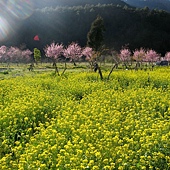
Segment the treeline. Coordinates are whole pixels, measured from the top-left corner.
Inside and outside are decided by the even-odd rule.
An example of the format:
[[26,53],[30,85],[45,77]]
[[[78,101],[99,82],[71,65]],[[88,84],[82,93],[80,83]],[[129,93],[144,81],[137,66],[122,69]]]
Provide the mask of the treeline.
[[[54,41],[60,43],[62,43],[66,45],[72,42],[78,42],[82,46],[86,46],[87,38],[87,34],[90,29],[92,23],[96,18],[99,14],[103,18],[105,27],[104,43],[107,48],[113,48],[116,50],[120,50],[123,46],[127,45],[130,49],[134,50],[141,47],[146,48],[151,48],[155,50],[163,55],[170,50],[170,14],[162,10],[150,10],[146,7],[141,9],[137,8],[131,8],[127,6],[123,6],[110,4],[99,4],[97,5],[91,5],[68,7],[61,7],[51,8],[37,9],[31,17],[24,21],[23,21],[16,39],[14,38],[4,44],[5,45],[11,45],[18,46],[22,44],[26,44],[27,48],[32,49],[36,47],[42,49],[48,44]],[[34,41],[33,37],[38,34],[40,41]]]
[[98,3],[103,4],[112,4],[110,3],[114,4],[125,5],[126,3],[121,0],[48,0],[48,3],[47,0],[31,0],[34,5],[35,8],[41,9],[47,7],[65,6],[70,6],[68,7],[75,6],[85,6],[86,4],[95,5],[100,4]]
[[151,9],[160,9],[165,10],[169,12],[170,12],[170,1],[168,0],[124,0],[126,3],[132,6],[138,7],[141,8],[146,7],[146,6],[150,8]]

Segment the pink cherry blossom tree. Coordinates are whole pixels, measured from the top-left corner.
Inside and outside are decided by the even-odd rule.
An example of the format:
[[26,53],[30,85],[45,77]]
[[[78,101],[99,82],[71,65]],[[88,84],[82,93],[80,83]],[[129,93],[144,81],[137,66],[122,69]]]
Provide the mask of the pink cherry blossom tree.
[[45,54],[48,58],[52,59],[54,68],[55,68],[55,75],[57,72],[59,76],[60,75],[59,72],[57,65],[57,61],[58,62],[60,57],[62,56],[64,51],[64,47],[63,44],[60,44],[56,43],[55,45],[54,41],[52,44],[51,42],[51,45],[45,47],[44,52],[45,50]]
[[31,63],[29,66],[28,70],[31,71],[33,71],[34,65],[33,60],[34,59],[30,56],[34,53],[28,49],[24,50],[22,50],[22,62],[25,63]]
[[79,59],[82,55],[82,50],[80,46],[79,47],[78,43],[73,42],[69,45],[68,46],[64,51],[64,56],[69,59],[70,59],[70,61],[74,63],[75,67],[76,65],[75,61],[76,61],[80,60]]
[[151,63],[155,62],[159,60],[160,60],[160,54],[159,54],[155,51],[151,49],[152,50],[148,50],[146,53],[145,57],[145,61],[147,61]]
[[97,69],[99,74],[102,81],[103,77],[102,72],[96,60],[97,56],[99,53],[100,52],[93,51],[93,49],[89,47],[85,47],[82,51],[82,55],[84,55],[85,56],[87,61],[88,61],[92,70],[93,68],[96,73]]
[[18,63],[20,62],[22,55],[21,56],[22,52],[18,47],[13,47],[11,46],[8,50],[8,52],[7,52],[10,59],[10,62],[15,63],[19,64]]
[[3,62],[9,62],[9,58],[8,54],[7,56],[8,48],[4,45],[0,47],[0,61]]
[[138,62],[142,62],[146,54],[146,50],[142,48],[139,49],[141,50],[136,49],[133,54],[133,59]]
[[125,67],[128,68],[127,64],[128,66],[129,64],[129,63],[131,60],[131,52],[128,48],[124,48],[120,50],[120,54],[119,57],[120,55],[120,60],[123,62]]
[[170,52],[167,52],[165,55],[164,60],[167,60],[170,64]]
[[144,61],[146,53],[145,49],[141,48],[139,49],[141,50],[136,49],[133,54],[133,58],[136,62],[135,70],[136,68],[136,70],[140,67],[141,67],[143,61]]
[[94,53],[92,48],[88,47],[85,47],[82,51],[82,55],[86,57],[84,58],[89,62],[91,69],[93,66],[94,61],[93,57],[93,53]]
[[82,51],[82,55],[84,55],[85,56],[87,61],[92,60],[93,49],[89,47],[85,47]]
[[3,57],[4,53],[5,55],[7,51],[7,47],[4,45],[0,47],[0,57]]
[[22,56],[22,61],[26,63],[31,62],[31,55],[34,53],[32,52],[28,49],[24,50],[23,50],[21,54]]
[[151,70],[153,70],[154,64],[153,63],[160,60],[161,57],[160,54],[159,54],[155,51],[151,49],[147,51],[145,57],[144,61],[149,62],[149,63],[151,66],[152,67]]
[[9,62],[15,63],[19,64],[17,63],[23,62],[23,63],[25,62],[29,62],[30,61],[32,52],[30,50],[26,49],[27,50],[22,50],[17,47],[14,47],[12,46],[9,48],[5,46],[1,46],[0,49],[0,58],[1,62],[7,62],[9,67]]

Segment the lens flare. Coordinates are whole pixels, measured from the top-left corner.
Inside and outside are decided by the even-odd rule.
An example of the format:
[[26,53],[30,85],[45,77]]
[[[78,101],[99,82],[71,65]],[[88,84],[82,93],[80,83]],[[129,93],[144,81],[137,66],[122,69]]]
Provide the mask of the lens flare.
[[10,25],[6,19],[2,17],[0,17],[0,41],[6,40],[4,39],[9,35],[10,29]]
[[10,14],[18,19],[21,19],[22,20],[27,18],[31,16],[33,12],[33,3],[29,0],[8,0],[6,4],[7,9]]

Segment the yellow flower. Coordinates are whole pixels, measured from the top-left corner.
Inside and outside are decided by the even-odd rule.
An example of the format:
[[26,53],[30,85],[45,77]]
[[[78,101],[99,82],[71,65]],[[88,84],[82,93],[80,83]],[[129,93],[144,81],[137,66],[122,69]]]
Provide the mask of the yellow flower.
[[92,167],[90,166],[94,165],[94,160],[90,160],[88,164],[88,166]]
[[46,167],[46,164],[41,164],[40,166],[40,170],[42,168],[44,168]]
[[103,162],[104,164],[108,164],[109,160],[108,159],[104,159]]
[[101,157],[101,153],[100,152],[96,152],[95,155],[97,159],[100,159]]
[[24,120],[26,123],[28,121],[28,117],[25,117]]
[[93,165],[92,170],[99,170],[99,167],[98,166],[94,166]]
[[15,144],[18,145],[21,143],[18,141],[16,141]]
[[124,167],[122,166],[120,166],[119,165],[118,170],[124,170]]

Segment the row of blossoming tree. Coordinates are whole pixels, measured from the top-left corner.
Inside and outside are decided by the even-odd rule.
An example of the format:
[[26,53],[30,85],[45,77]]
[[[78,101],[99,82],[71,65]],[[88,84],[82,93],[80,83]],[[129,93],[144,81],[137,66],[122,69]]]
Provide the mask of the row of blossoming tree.
[[167,52],[164,57],[163,57],[155,51],[151,49],[147,50],[143,49],[145,48],[137,49],[132,53],[128,48],[124,48],[120,50],[119,60],[116,60],[117,64],[119,62],[123,62],[125,67],[128,68],[128,66],[132,66],[132,62],[136,61],[136,64],[134,68],[137,69],[140,67],[142,67],[144,63],[145,66],[149,65],[153,66],[151,67],[153,68],[155,62],[163,60],[165,60],[169,62],[170,62],[170,52]]
[[0,47],[0,62],[3,63],[29,63],[31,62],[31,56],[32,52],[28,49],[24,50],[19,49],[21,48],[16,47],[12,47],[12,46],[8,48],[8,47],[3,45],[3,46]]
[[[76,65],[76,62],[80,60],[84,56],[87,62],[88,61],[91,67],[91,68],[95,67],[99,57],[100,57],[101,53],[93,51],[93,49],[89,47],[85,47],[83,48],[77,43],[73,42],[66,47],[62,44],[52,42],[49,46],[48,44],[44,49],[45,55],[46,57],[51,59],[53,63],[53,67],[55,68],[55,73],[60,74],[57,66],[57,62],[61,61],[65,63],[65,67],[62,73],[63,75],[67,68],[66,64],[68,60],[72,62]],[[138,49],[132,52],[127,48],[125,47],[120,50],[120,53],[114,52],[116,51],[111,51],[110,54],[111,54],[115,64],[112,69],[116,67],[121,63],[123,63],[123,64],[126,69],[128,68],[132,68],[137,69],[144,65],[149,65],[153,66],[155,62],[163,60],[168,60],[166,61],[170,62],[170,52],[167,52],[163,58],[162,56],[152,49],[146,50],[144,48]],[[0,62],[13,63],[22,63],[20,62],[28,63],[33,61],[33,59],[36,60],[31,55],[34,53],[27,49],[26,50],[22,50],[17,47],[11,47],[1,46],[0,49]],[[134,65],[135,62],[135,67]]]
[[[65,48],[62,44],[58,44],[53,43],[50,45],[46,46],[44,50],[47,57],[51,58],[53,62],[53,66],[55,67],[55,71],[60,75],[57,67],[57,62],[61,59],[59,58],[64,57],[65,61],[65,67],[62,73],[63,74],[67,68],[66,66],[66,62],[68,59],[76,65],[75,62],[79,60],[84,56],[85,58],[89,63],[91,68],[94,68],[95,71],[98,70],[100,75],[100,78],[103,79],[102,73],[100,67],[96,67],[98,58],[99,58],[102,53],[94,51],[93,50],[93,49],[89,47],[81,48],[78,44],[73,42]],[[119,53],[118,53],[114,51],[108,52],[111,54],[115,64],[112,68],[108,76],[108,80],[112,72],[115,67],[117,68],[120,63],[124,63],[123,64],[126,69],[131,68],[129,69],[135,68],[133,69],[138,70],[140,68],[142,69],[143,65],[146,67],[151,66],[152,71],[153,69],[154,63],[158,61],[165,60],[169,61],[170,63],[170,52],[167,52],[163,58],[162,56],[152,49],[147,50],[143,49],[145,48],[137,49],[133,52],[132,52],[127,48],[122,48]]]

